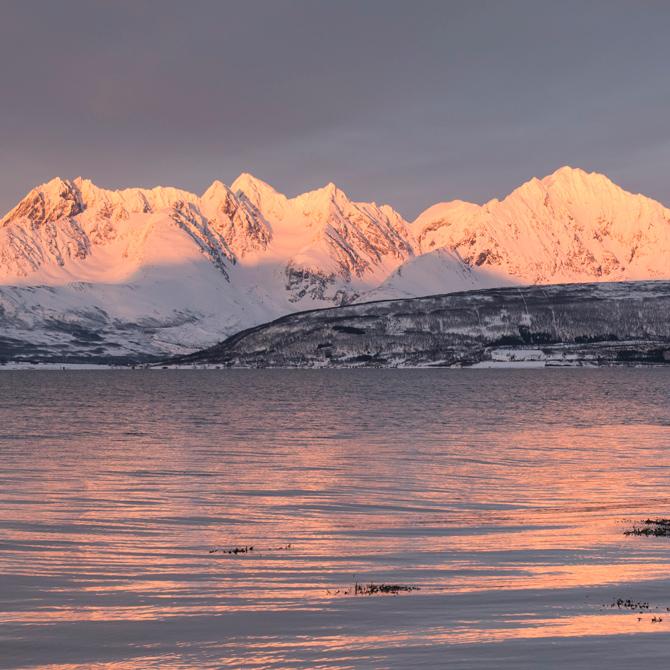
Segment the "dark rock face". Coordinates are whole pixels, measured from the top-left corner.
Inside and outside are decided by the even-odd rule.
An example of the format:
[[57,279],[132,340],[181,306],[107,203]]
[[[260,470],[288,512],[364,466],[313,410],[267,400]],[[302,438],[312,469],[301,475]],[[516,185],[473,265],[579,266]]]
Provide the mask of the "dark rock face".
[[299,267],[289,264],[285,270],[286,281],[285,288],[290,295],[289,302],[296,303],[307,296],[313,299],[327,301],[335,305],[343,305],[354,301],[359,296],[355,291],[344,288],[338,288],[338,277],[333,273],[326,274],[318,271]]
[[465,366],[489,362],[510,363],[527,362],[550,365],[615,364],[670,364],[670,282],[664,281],[632,282],[538,286],[491,289],[402,300],[367,303],[293,314],[264,325],[244,331],[209,349],[175,360],[183,364],[211,363],[234,367]]

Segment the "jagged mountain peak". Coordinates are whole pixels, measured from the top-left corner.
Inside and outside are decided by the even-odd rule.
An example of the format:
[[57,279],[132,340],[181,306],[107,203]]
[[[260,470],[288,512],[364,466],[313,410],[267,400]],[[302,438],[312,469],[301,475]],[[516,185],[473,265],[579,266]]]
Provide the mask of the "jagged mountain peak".
[[347,194],[336,186],[333,182],[330,182],[322,187],[301,194],[292,199],[294,203],[308,212],[314,211],[319,212],[326,212],[333,208],[343,209],[353,204]]
[[246,172],[239,175],[231,185],[231,190],[235,193],[242,193],[252,202],[258,206],[263,203],[268,204],[272,201],[278,201],[285,205],[298,204],[308,202],[312,205],[321,204],[325,206],[333,202],[351,202],[348,196],[334,182],[329,182],[321,187],[304,192],[290,198],[266,182]]
[[54,177],[36,186],[29,191],[27,195],[38,192],[46,196],[57,197],[63,192],[71,190],[76,187],[76,180],[65,179],[59,176],[54,176]]
[[279,192],[269,184],[249,173],[243,172],[232,183],[230,189],[238,196],[242,196],[257,209],[265,213],[267,217],[281,220],[285,217],[288,199],[285,195]]
[[580,185],[610,186],[623,191],[623,189],[612,181],[607,175],[597,171],[587,171],[582,168],[565,165],[558,168],[553,172],[537,180],[545,186],[549,188],[567,184]]
[[116,190],[99,187],[93,181],[79,176],[72,180],[56,177],[33,189],[8,213],[0,221],[0,225],[27,218],[33,225],[40,225],[47,222],[53,223],[63,218],[75,216],[89,210],[101,212],[106,219],[114,212],[122,218],[137,212],[145,213],[170,208],[181,202],[195,203],[199,198],[193,193],[172,187],[160,186],[149,188],[134,187]]
[[76,188],[76,180],[64,179],[59,176],[56,176],[32,190],[41,192],[46,195],[57,196],[67,191],[68,192]]
[[543,181],[550,179],[568,179],[583,178],[592,175],[605,176],[596,172],[589,172],[579,167],[574,167],[570,165],[563,165],[558,168],[552,173],[544,177]]
[[79,189],[71,180],[56,177],[30,190],[22,200],[0,220],[0,226],[4,226],[18,219],[29,219],[34,225],[39,226],[49,221],[64,217],[73,216],[81,212],[84,207]]
[[317,193],[322,194],[326,197],[332,199],[344,198],[349,200],[347,194],[338,187],[334,182],[331,181],[322,187],[313,191],[313,193]]
[[234,195],[234,189],[230,188],[221,181],[216,178],[202,194],[199,198],[203,201],[215,201],[228,198]]
[[542,178],[533,177],[529,180],[514,190],[501,201],[493,200],[486,205],[490,206],[498,202],[504,202],[519,197],[543,198],[547,195],[574,201],[579,200],[583,201],[597,199],[604,200],[622,196],[638,197],[640,194],[634,194],[624,190],[604,174],[597,172],[588,172],[582,169],[569,166],[563,166]]
[[243,172],[231,184],[230,189],[235,193],[242,192],[252,201],[257,197],[269,196],[274,197],[286,197],[269,184],[262,180],[247,172]]

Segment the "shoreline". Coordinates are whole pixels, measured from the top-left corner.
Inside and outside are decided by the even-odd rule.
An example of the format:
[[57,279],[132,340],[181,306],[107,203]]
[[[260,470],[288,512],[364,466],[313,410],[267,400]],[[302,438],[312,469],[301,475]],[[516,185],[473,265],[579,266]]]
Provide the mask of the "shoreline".
[[218,364],[181,365],[177,364],[160,365],[154,364],[118,365],[87,363],[35,363],[19,362],[0,365],[0,372],[21,371],[136,371],[149,370],[153,371],[176,370],[188,371],[207,370],[309,370],[313,371],[332,370],[495,370],[582,369],[639,368],[668,368],[670,365],[663,363],[600,363],[588,361],[580,362],[522,361],[483,361],[469,365],[428,365],[414,366],[408,365],[386,366],[284,366],[229,366]]

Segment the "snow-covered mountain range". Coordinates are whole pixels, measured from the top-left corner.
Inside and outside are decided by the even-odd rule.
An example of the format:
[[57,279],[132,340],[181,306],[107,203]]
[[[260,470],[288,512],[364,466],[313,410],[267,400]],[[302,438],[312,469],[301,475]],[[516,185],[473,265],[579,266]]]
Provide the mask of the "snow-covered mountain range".
[[235,332],[293,311],[378,299],[416,296],[516,284],[670,278],[670,210],[644,196],[627,193],[604,176],[563,167],[543,180],[532,179],[505,198],[480,205],[458,201],[434,205],[409,224],[391,206],[352,202],[334,183],[290,199],[250,174],[243,174],[229,187],[216,180],[201,196],[173,188],[105,190],[84,179],[55,179],[33,190],[0,221],[0,357],[32,356],[137,358],[187,352],[208,346]]

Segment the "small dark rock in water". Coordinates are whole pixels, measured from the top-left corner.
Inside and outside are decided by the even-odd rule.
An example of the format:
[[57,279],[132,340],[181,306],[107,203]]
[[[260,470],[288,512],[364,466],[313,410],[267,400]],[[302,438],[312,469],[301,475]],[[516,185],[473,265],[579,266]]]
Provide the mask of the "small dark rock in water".
[[651,536],[665,537],[670,536],[670,519],[647,519],[639,525],[635,525],[631,529],[624,531],[624,535]]

